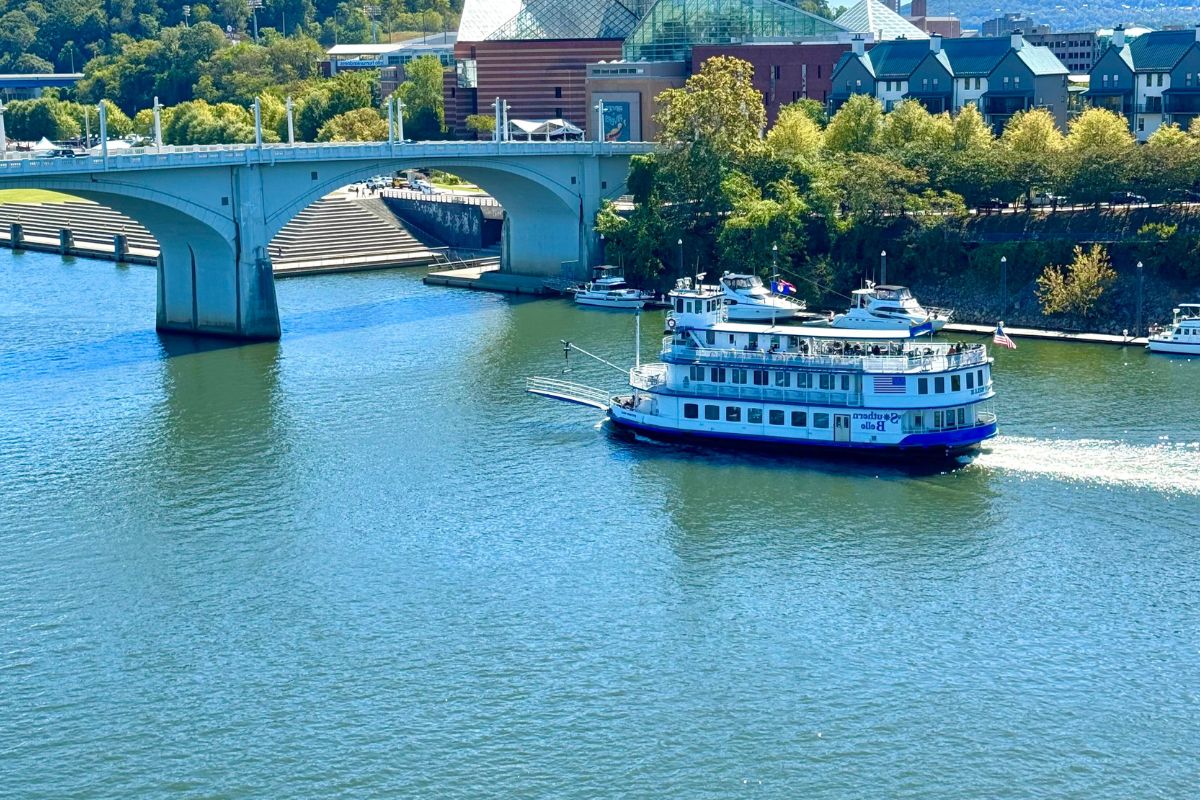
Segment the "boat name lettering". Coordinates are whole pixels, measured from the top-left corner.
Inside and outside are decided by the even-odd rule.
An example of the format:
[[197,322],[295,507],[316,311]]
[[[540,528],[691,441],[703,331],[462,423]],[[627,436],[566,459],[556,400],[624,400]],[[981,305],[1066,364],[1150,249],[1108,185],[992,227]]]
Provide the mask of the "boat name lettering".
[[855,412],[852,417],[854,423],[859,431],[890,432],[900,425],[901,419],[901,414],[896,412]]

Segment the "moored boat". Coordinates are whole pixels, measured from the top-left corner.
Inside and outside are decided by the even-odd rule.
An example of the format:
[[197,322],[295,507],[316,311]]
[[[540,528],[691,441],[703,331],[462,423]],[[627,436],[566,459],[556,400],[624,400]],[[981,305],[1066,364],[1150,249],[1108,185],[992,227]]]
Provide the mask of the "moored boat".
[[586,284],[573,290],[575,302],[581,305],[618,309],[640,309],[654,297],[651,293],[629,287],[619,266],[607,266],[594,267],[592,280]]
[[739,274],[726,272],[719,280],[719,288],[726,306],[729,319],[733,321],[785,321],[795,317],[806,308],[806,304],[801,301],[769,291],[757,275]]
[[851,305],[846,313],[836,315],[827,323],[830,327],[861,330],[902,330],[923,327],[935,332],[940,331],[951,318],[953,312],[943,309],[922,307],[907,287],[894,285],[876,285],[868,283],[868,287],[852,291]]
[[1152,352],[1185,355],[1200,355],[1200,303],[1183,303],[1173,310],[1173,319],[1170,325],[1152,329],[1148,338],[1146,348]]
[[613,424],[656,438],[678,438],[790,447],[825,448],[853,452],[943,456],[969,451],[997,434],[997,420],[989,405],[993,397],[992,362],[984,345],[939,344],[888,339],[884,331],[876,342],[813,336],[815,329],[798,326],[754,326],[728,322],[722,293],[713,287],[695,286],[686,278],[670,293],[672,333],[664,339],[660,363],[636,364],[629,374],[629,391],[602,400],[604,392],[587,387],[555,386],[531,378],[530,392],[603,408]]

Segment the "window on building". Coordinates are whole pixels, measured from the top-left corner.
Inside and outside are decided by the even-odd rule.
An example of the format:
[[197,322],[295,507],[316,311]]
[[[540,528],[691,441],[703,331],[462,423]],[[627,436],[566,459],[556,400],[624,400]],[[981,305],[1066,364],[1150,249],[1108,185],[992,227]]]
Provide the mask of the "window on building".
[[1144,132],[1145,128],[1145,123],[1144,118],[1139,117],[1137,121],[1137,130],[1140,132]]
[[778,65],[773,65],[772,68],[772,75],[775,80],[779,80],[781,76],[781,67]]
[[1020,76],[1014,76],[1013,81],[1014,87],[1019,87],[1020,85]]
[[725,410],[725,418],[727,422],[741,422],[741,406],[727,406]]
[[684,406],[684,418],[689,419],[698,419],[699,413],[698,405],[693,403],[686,403]]
[[929,88],[929,78],[922,78],[922,90],[927,92]]
[[1164,73],[1157,73],[1157,86],[1161,88],[1164,84]]
[[937,90],[939,86],[939,79],[937,78],[933,78],[932,81],[932,85],[935,90]]
[[830,425],[830,415],[827,413],[814,413],[813,418],[813,427],[820,429],[828,429]]
[[704,415],[706,420],[715,421],[720,421],[720,406],[714,405],[705,405],[704,410]]
[[862,83],[861,79],[856,79],[855,82],[856,87],[857,87],[861,88],[862,84]]
[[1003,84],[1005,88],[1008,88],[1010,81],[1010,80],[1009,76],[1004,76],[1003,79]]
[[779,425],[781,426],[785,424],[785,411],[778,409],[773,409],[769,411],[768,418],[769,424],[774,425]]
[[1192,82],[1193,74],[1188,72],[1185,76],[1185,86],[1192,87]]
[[817,79],[821,78],[821,75],[822,67],[819,63],[817,66]]
[[555,119],[559,119],[563,118],[563,109],[560,107],[555,108]]
[[555,87],[555,91],[554,89],[556,99],[557,98],[561,98],[562,96],[562,88],[560,87]]
[[763,420],[763,410],[760,408],[751,408],[747,410],[747,421],[751,424],[762,424]]
[[791,411],[791,427],[807,427],[807,412],[801,411]]
[[1109,81],[1109,76],[1108,74],[1104,74],[1103,76],[1102,74],[1102,84],[1103,84],[1105,88],[1107,88]]

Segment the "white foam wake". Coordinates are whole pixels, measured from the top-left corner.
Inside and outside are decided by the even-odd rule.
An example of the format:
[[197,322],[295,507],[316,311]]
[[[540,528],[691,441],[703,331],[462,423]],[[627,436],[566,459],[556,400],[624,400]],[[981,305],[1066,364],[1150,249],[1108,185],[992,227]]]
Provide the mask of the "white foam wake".
[[1200,442],[1179,443],[1166,441],[1153,445],[1132,444],[1113,440],[1051,440],[1028,437],[1000,436],[987,444],[974,463],[984,468],[1106,485],[1138,487],[1166,493],[1200,494]]

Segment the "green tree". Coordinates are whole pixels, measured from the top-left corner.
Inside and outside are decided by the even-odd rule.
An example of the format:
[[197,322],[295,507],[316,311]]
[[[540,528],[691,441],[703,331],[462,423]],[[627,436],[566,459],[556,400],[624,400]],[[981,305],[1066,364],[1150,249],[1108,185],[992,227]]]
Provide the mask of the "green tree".
[[1065,141],[1064,175],[1063,186],[1074,202],[1097,203],[1108,199],[1110,193],[1127,187],[1130,167],[1134,160],[1135,140],[1125,119],[1106,109],[1089,108],[1071,121]]
[[1062,155],[1065,145],[1063,136],[1053,116],[1044,108],[1015,113],[1009,120],[999,141],[1004,153],[1008,182],[1029,197],[1034,189],[1056,189],[1061,171]]
[[5,117],[7,134],[13,139],[29,141],[35,141],[44,137],[54,141],[62,141],[78,138],[82,132],[68,105],[51,96],[46,96],[33,100],[15,101],[6,105],[6,113]]
[[376,83],[376,75],[366,72],[341,72],[334,78],[312,84],[307,92],[297,101],[295,117],[296,137],[302,141],[314,141],[321,126],[334,117],[357,108],[368,108],[374,106],[373,93]]
[[474,114],[468,116],[465,121],[466,127],[475,133],[479,138],[490,138],[495,130],[495,120],[494,116],[487,114]]
[[808,209],[794,186],[786,180],[770,185],[766,196],[742,176],[735,174],[727,178],[723,191],[733,196],[732,211],[720,229],[718,245],[722,263],[739,265],[743,268],[765,275],[774,263],[781,267],[790,267],[792,261],[803,256],[805,241],[805,219]]
[[374,108],[360,108],[337,115],[322,125],[317,136],[317,141],[385,141],[387,136],[387,123]]
[[767,138],[768,147],[774,155],[782,159],[811,161],[817,157],[823,146],[823,131],[805,107],[796,102],[780,109],[775,125],[768,131]]
[[445,133],[443,86],[444,70],[438,58],[431,56],[423,56],[410,61],[405,67],[406,78],[397,91],[404,104],[404,120],[406,137],[416,140],[427,140],[443,138]]
[[883,121],[883,110],[879,100],[872,96],[863,94],[854,94],[838,110],[831,119],[825,133],[825,145],[831,151],[837,153],[871,153],[879,150]]
[[1142,147],[1133,148],[1130,170],[1130,184],[1152,202],[1177,202],[1188,198],[1188,191],[1196,191],[1200,182],[1200,139],[1181,130],[1177,125],[1162,125],[1154,131]]
[[700,70],[688,79],[683,88],[667,90],[658,95],[659,110],[656,119],[660,127],[659,141],[669,150],[685,150],[697,143],[717,157],[735,163],[760,149],[762,132],[766,124],[766,117],[761,95],[752,85],[753,67],[748,62],[728,56],[716,56],[705,61]]
[[1115,281],[1117,276],[1111,265],[1106,251],[1101,245],[1095,244],[1085,251],[1081,246],[1075,246],[1073,262],[1064,268],[1052,264],[1047,266],[1037,280],[1037,295],[1045,315],[1060,313],[1078,314],[1086,317],[1092,313],[1103,294]]

